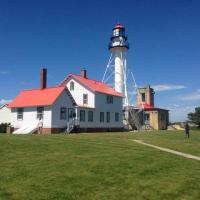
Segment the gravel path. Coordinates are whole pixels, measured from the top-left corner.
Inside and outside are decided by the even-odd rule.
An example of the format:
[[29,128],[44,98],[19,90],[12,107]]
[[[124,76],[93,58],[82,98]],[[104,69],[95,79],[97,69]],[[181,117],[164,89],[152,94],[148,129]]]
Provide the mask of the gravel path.
[[159,150],[171,153],[177,155],[187,158],[193,159],[195,160],[199,160],[200,162],[200,157],[185,153],[184,153],[177,151],[166,148],[161,147],[149,144],[144,142],[140,140],[130,140],[136,142],[140,144],[142,144],[156,149],[160,149]]

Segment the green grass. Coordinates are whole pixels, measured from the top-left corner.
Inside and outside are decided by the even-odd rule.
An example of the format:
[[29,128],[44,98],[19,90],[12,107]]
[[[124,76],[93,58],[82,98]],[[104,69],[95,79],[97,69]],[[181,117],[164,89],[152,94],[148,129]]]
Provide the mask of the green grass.
[[47,136],[37,135],[10,135],[0,134],[0,200],[31,200],[45,199],[72,200],[76,199],[85,200],[109,200],[150,199],[154,200],[159,199],[163,200],[167,199],[172,200],[177,199],[192,200],[196,200],[200,199],[200,161],[189,159],[164,152],[138,144],[128,139],[140,139],[148,143],[200,156],[200,131],[192,131],[190,140],[185,138],[183,132],[162,131],[160,132],[134,133],[109,133],[66,135],[51,135]]

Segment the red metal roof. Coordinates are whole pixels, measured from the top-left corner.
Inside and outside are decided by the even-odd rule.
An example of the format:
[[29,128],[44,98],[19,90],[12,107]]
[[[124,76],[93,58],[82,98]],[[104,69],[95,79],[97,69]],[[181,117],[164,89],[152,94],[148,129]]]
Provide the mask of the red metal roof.
[[137,106],[140,108],[149,109],[150,108],[154,108],[152,105],[145,103],[142,104],[142,103]]
[[123,25],[118,23],[119,24],[116,24],[114,28],[124,28],[124,26]]
[[116,96],[123,97],[123,94],[116,91],[111,87],[106,84],[102,82],[86,78],[83,77],[79,75],[70,74],[60,85],[63,86],[65,86],[67,82],[68,82],[70,78],[73,78],[91,90],[95,92],[98,92],[110,95]]
[[20,93],[9,105],[10,108],[18,107],[22,107],[41,106],[48,106],[53,104],[61,93],[64,91],[65,87],[53,87],[51,88],[39,89],[25,90],[21,92]]
[[144,110],[164,110],[168,111],[168,109],[166,109],[155,107],[150,104],[145,103],[143,104],[144,105],[140,104],[137,106],[141,109],[142,108],[144,108]]

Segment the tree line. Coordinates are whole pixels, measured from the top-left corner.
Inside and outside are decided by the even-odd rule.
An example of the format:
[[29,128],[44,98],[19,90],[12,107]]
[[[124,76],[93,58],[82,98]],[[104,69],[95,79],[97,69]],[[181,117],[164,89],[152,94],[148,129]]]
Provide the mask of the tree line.
[[200,107],[196,107],[195,110],[195,112],[188,113],[188,118],[190,123],[191,122],[197,125],[199,129],[200,127]]

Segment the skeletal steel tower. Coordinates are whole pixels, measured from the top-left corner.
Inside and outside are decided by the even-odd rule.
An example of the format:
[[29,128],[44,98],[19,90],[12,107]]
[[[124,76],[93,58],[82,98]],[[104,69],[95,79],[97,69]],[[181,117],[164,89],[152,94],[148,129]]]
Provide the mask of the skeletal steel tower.
[[116,91],[122,93],[124,96],[123,106],[128,106],[129,104],[128,100],[127,87],[126,82],[127,84],[127,62],[126,55],[127,51],[129,48],[129,44],[127,40],[127,37],[125,33],[125,29],[123,25],[122,24],[117,24],[113,29],[112,31],[112,35],[110,39],[109,47],[108,48],[111,53],[111,55],[105,72],[102,81],[105,82],[114,74],[114,87]]

